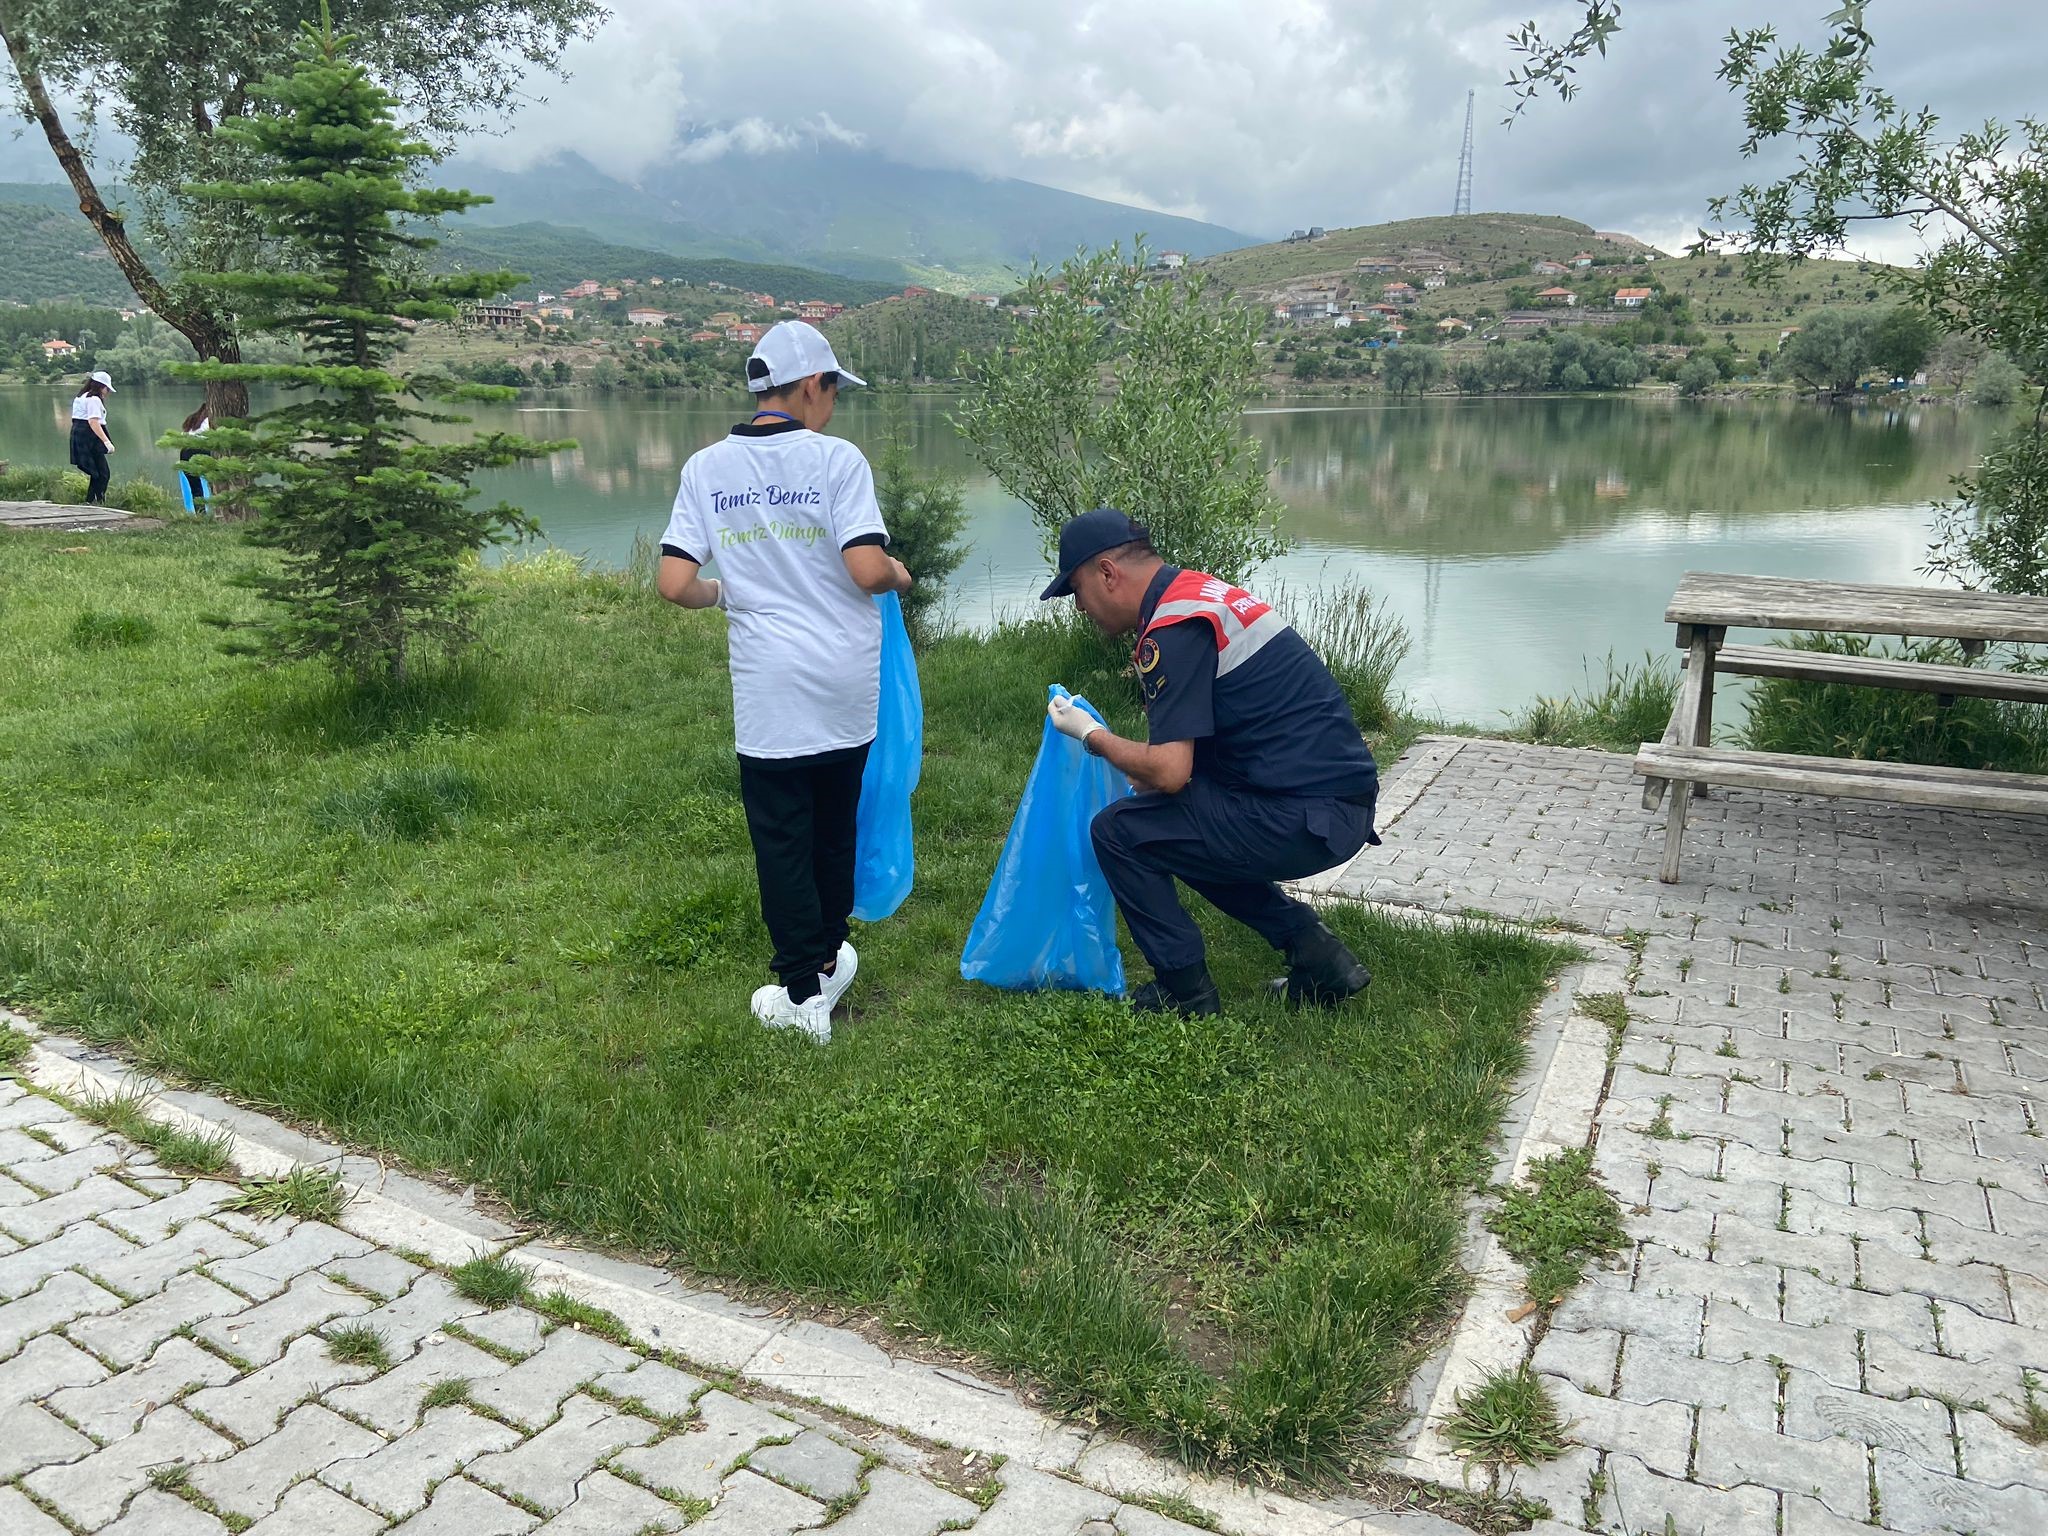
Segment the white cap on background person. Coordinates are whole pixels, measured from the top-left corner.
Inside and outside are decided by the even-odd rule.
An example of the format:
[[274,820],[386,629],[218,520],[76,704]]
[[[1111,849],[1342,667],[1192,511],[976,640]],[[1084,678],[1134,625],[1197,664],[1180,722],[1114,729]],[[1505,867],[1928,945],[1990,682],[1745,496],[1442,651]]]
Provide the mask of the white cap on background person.
[[865,380],[845,369],[838,361],[828,339],[813,326],[801,320],[777,322],[759,339],[746,365],[748,388],[757,393],[789,385],[807,377],[827,372],[836,373],[841,384],[865,385]]
[[109,374],[104,371],[94,371],[89,376],[90,380],[104,386],[109,393],[115,392],[114,383]]

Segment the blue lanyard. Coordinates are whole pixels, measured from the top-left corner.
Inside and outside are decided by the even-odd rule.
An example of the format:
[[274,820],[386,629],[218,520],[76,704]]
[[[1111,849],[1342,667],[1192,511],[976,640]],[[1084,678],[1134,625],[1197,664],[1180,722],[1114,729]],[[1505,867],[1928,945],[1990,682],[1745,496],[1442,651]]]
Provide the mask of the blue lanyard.
[[756,418],[766,417],[777,418],[794,423],[798,423],[798,419],[791,414],[780,410],[761,409],[754,413]]

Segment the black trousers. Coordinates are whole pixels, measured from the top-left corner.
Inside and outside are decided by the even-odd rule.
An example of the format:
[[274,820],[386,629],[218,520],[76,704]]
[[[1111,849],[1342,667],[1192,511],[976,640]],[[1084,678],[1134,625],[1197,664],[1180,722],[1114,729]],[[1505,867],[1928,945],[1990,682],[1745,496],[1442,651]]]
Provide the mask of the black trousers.
[[1201,933],[1181,905],[1174,883],[1178,877],[1225,914],[1246,925],[1282,951],[1315,921],[1314,909],[1286,895],[1275,882],[1301,878],[1346,861],[1372,840],[1372,807],[1334,799],[1265,795],[1195,778],[1177,794],[1141,793],[1107,806],[1091,822],[1092,841],[1099,862],[1132,936],[1157,973],[1204,963],[1205,951]]
[[70,454],[72,464],[87,475],[89,482],[86,499],[89,504],[102,504],[111,479],[110,459],[105,446],[83,421],[74,423],[71,437]]
[[857,815],[868,744],[855,748],[809,757],[782,759],[739,757],[741,794],[755,855],[763,918],[774,946],[772,969],[795,1001],[805,1001],[819,991],[818,975],[833,959],[849,931],[848,920],[853,906]]

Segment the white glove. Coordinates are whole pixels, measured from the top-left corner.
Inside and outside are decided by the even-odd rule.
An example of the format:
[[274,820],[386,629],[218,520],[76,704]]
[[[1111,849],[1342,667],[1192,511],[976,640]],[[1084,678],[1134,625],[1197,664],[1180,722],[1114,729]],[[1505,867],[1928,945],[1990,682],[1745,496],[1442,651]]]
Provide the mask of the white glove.
[[713,606],[720,611],[726,611],[727,607],[726,598],[721,579],[713,579],[711,583],[716,589],[716,598]]
[[1092,732],[1102,729],[1101,724],[1085,710],[1075,706],[1069,698],[1056,696],[1049,701],[1047,710],[1048,716],[1055,728],[1063,734],[1083,743]]

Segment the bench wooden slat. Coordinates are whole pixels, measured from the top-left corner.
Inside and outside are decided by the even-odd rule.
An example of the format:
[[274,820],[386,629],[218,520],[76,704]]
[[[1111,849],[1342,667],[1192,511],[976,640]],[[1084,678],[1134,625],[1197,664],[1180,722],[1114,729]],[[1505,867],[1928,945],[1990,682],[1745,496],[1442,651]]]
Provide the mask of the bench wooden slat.
[[1994,642],[2048,644],[2048,598],[1917,587],[1900,587],[1707,572],[1686,572],[1666,612],[1667,622],[1702,626],[1803,630],[1984,640]]
[[1723,646],[1716,654],[1716,670],[1730,673],[2039,703],[2048,703],[2048,675],[2017,673],[1947,664],[1913,662],[1894,658],[1848,655],[1765,646]]
[[1744,752],[1731,749],[1669,746],[1661,743],[1643,743],[1634,763],[1637,773],[1679,781],[1708,782],[1738,787],[1891,801],[1899,803],[2023,814],[2048,814],[2048,776],[1865,761]]

